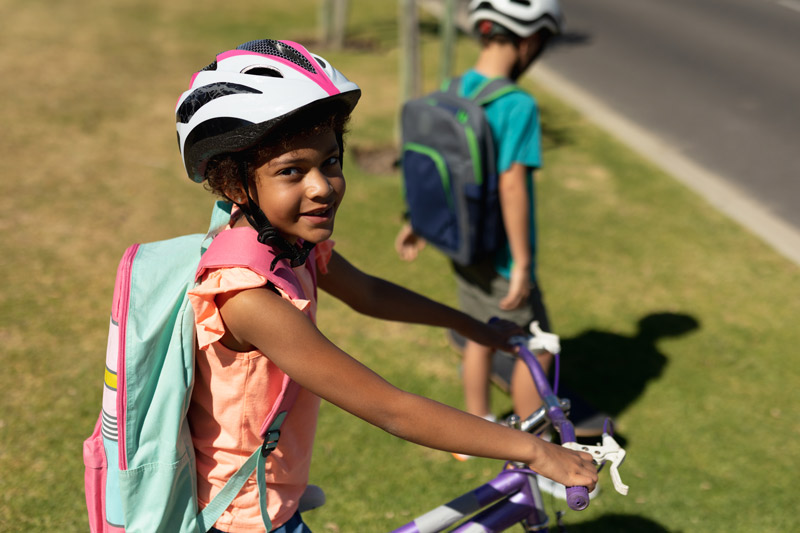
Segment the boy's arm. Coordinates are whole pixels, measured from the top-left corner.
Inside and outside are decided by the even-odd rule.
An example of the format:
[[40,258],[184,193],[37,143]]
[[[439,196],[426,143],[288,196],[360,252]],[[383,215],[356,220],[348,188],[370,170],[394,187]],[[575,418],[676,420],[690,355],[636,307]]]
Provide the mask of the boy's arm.
[[512,263],[509,292],[500,302],[500,308],[506,310],[515,309],[524,304],[531,290],[530,278],[531,256],[529,215],[531,207],[529,203],[529,194],[527,189],[526,176],[527,166],[515,162],[499,177],[499,196],[503,221],[510,248]]
[[319,287],[360,313],[380,319],[427,325],[452,329],[481,344],[508,351],[513,350],[507,342],[508,336],[515,333],[511,328],[510,323],[496,327],[492,327],[448,306],[438,303],[419,294],[382,279],[367,274],[355,267],[334,250],[328,266],[328,272],[319,276]]

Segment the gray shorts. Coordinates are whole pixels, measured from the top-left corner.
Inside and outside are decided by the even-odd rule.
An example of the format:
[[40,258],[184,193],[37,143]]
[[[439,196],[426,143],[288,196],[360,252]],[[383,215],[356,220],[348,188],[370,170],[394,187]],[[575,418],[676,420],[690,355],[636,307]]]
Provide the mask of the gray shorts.
[[537,320],[543,331],[550,331],[550,325],[549,320],[540,289],[535,284],[532,288],[526,304],[516,309],[507,311],[500,309],[499,303],[508,293],[509,281],[495,271],[491,261],[485,261],[476,265],[465,267],[453,263],[460,309],[478,320],[485,322],[491,318],[496,317],[511,321],[526,329],[531,322]]

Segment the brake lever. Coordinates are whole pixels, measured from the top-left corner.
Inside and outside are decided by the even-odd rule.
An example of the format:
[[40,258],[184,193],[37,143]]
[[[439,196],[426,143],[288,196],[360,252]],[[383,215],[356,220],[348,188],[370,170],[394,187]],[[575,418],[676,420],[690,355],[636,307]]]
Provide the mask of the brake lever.
[[613,484],[618,493],[624,495],[628,494],[629,487],[622,482],[619,472],[619,467],[624,461],[626,453],[609,433],[605,432],[602,437],[602,444],[591,446],[573,442],[564,443],[562,446],[575,451],[580,451],[588,453],[593,457],[593,461],[599,466],[606,462],[611,462],[610,472]]
[[538,324],[538,321],[535,321],[530,324],[530,336],[516,336],[509,339],[512,344],[521,344],[527,347],[531,352],[536,353],[544,351],[554,354],[560,353],[561,349],[559,336],[555,334],[542,331]]

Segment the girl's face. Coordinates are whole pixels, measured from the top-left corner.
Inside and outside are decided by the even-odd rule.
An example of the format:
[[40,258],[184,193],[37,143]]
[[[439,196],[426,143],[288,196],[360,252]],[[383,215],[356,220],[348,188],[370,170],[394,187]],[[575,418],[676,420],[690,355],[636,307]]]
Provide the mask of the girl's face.
[[346,186],[342,170],[340,149],[335,133],[330,129],[319,135],[299,136],[292,140],[287,151],[269,160],[255,170],[255,180],[257,192],[256,200],[270,222],[289,242],[294,243],[300,238],[313,243],[324,241],[332,235],[335,215],[344,195]]

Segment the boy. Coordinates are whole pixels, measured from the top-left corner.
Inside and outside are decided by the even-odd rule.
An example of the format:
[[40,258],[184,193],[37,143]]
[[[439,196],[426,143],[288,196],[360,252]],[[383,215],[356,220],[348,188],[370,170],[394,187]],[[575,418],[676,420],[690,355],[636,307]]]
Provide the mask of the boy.
[[[485,107],[496,149],[500,203],[506,240],[488,260],[466,267],[453,263],[461,309],[479,320],[497,316],[524,326],[536,320],[546,332],[551,328],[536,280],[536,234],[533,172],[541,166],[540,129],[537,105],[532,96],[520,90],[500,97]],[[469,7],[471,25],[483,46],[475,65],[461,77],[460,94],[468,94],[488,79],[501,77],[516,81],[544,50],[551,37],[560,32],[562,16],[558,0],[471,0]],[[463,351],[463,376],[466,411],[493,421],[489,401],[489,380],[492,367],[492,349],[466,340]],[[515,411],[524,417],[533,412],[541,403],[527,369],[519,360],[514,366],[510,385]],[[396,250],[403,260],[413,260],[425,243],[407,223],[396,237]],[[600,434],[603,426],[595,418],[592,424],[576,425],[576,431],[584,436]],[[550,353],[539,357],[543,367],[548,370],[553,358]],[[455,338],[458,344],[464,343],[464,338]]]

